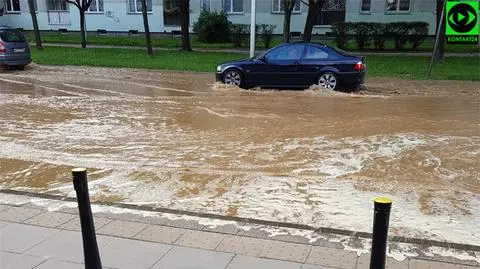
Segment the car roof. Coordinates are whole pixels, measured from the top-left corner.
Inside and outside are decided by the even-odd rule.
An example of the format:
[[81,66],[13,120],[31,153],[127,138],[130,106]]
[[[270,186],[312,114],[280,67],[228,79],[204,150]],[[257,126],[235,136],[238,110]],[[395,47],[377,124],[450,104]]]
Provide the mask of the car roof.
[[0,25],[0,30],[5,30],[10,29],[10,30],[14,28],[4,25]]

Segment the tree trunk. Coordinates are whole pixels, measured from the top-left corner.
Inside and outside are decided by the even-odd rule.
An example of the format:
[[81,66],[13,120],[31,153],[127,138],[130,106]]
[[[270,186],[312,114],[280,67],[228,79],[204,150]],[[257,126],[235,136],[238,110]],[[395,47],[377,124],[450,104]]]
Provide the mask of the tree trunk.
[[38,50],[43,50],[38,24],[37,18],[34,6],[34,4],[33,0],[28,0],[29,9],[32,19],[32,21],[34,32],[36,46]]
[[307,17],[304,29],[303,37],[303,41],[306,42],[310,42],[312,34],[313,28],[315,22],[315,18],[319,12],[321,12],[324,2],[324,0],[309,0],[308,11]]
[[181,51],[192,51],[190,42],[189,31],[189,24],[190,20],[189,11],[189,1],[191,0],[181,0],[180,3],[181,23],[181,30],[182,44]]
[[440,26],[440,30],[438,38],[438,48],[434,55],[434,61],[438,62],[439,61],[443,60],[444,56],[445,33],[446,14],[444,14],[444,20],[440,22],[441,15],[443,6],[443,0],[437,0],[436,7],[436,20],[437,24],[436,29],[437,32]]
[[[313,26],[316,13],[314,9],[311,5],[309,5],[308,12],[304,29],[303,37],[303,41],[306,42],[310,42],[313,29]],[[309,1],[312,2],[314,1]]]
[[285,8],[284,17],[283,35],[284,41],[285,43],[289,43],[290,41],[290,26],[291,16],[291,12],[288,11],[287,8]]
[[79,9],[80,15],[80,24],[81,40],[81,44],[82,48],[86,48],[86,38],[85,33],[86,35],[85,28],[85,11],[84,11],[81,9]]
[[146,0],[142,0],[142,11],[144,26],[145,36],[146,40],[147,52],[149,56],[153,56],[153,51],[151,42],[151,38],[149,28],[148,18],[147,11],[147,2]]

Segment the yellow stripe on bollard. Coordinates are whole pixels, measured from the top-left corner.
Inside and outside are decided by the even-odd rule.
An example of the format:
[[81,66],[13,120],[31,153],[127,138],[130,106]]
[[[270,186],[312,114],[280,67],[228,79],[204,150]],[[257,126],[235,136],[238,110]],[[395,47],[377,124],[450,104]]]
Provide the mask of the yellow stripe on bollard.
[[387,204],[391,204],[392,202],[392,200],[388,198],[384,197],[377,197],[379,198],[375,198],[374,201],[374,202],[378,203]]

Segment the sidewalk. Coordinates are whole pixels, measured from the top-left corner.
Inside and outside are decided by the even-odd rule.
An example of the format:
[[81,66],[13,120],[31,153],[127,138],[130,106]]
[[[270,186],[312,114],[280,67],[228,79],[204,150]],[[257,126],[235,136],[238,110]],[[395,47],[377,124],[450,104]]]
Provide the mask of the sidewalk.
[[[97,238],[103,267],[113,269],[189,269],[324,269],[333,268],[356,269],[368,269],[369,255],[362,255],[358,257],[356,252],[344,250],[338,243],[325,241],[310,242],[293,237],[283,236],[269,237],[261,233],[261,229],[240,230],[231,222],[207,219],[200,220],[190,217],[166,218],[150,212],[136,212],[120,208],[92,205]],[[83,253],[78,214],[74,203],[0,193],[0,269],[83,269]],[[428,259],[409,259],[401,262],[387,258],[387,269],[480,269],[479,264],[472,261],[462,261],[446,258],[449,262],[434,261],[435,256]]]
[[[377,56],[416,56],[431,57],[431,52],[365,52],[351,51],[351,53],[355,55],[370,56],[376,55]],[[213,52],[243,53],[247,54],[250,52],[246,49],[214,49],[196,48],[192,48],[196,51]],[[142,46],[122,46],[100,45],[93,45],[88,44],[86,48],[107,48],[130,49],[143,50],[146,48]],[[447,52],[443,55],[446,57],[480,57],[480,50],[479,53],[455,53]],[[42,43],[43,46],[48,47],[64,47],[79,48],[82,46],[78,44],[54,43]],[[154,47],[154,50],[161,51],[175,51],[180,48],[174,48]],[[256,50],[256,53],[261,53],[265,52],[265,50]],[[30,46],[35,46],[35,44],[31,42]]]

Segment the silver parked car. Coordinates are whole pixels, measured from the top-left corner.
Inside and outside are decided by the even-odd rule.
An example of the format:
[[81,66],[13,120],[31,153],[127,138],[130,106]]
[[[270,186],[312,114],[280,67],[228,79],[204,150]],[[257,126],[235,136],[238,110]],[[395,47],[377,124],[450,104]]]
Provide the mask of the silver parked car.
[[0,26],[0,66],[15,67],[22,69],[31,62],[31,58],[30,51],[29,47],[24,35],[19,31],[15,29],[11,28],[7,26]]

